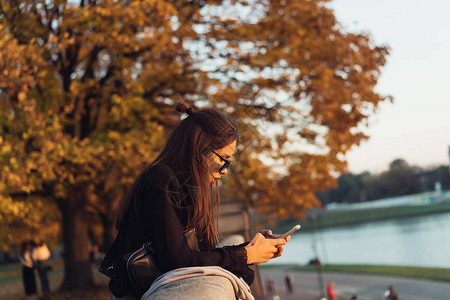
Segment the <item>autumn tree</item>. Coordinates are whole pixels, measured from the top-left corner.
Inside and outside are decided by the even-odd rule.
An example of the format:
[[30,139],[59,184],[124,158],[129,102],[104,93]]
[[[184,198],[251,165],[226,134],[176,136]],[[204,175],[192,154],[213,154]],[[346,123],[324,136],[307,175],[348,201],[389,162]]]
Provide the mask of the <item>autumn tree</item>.
[[345,155],[349,149],[367,138],[363,130],[368,123],[368,116],[375,112],[379,103],[390,98],[378,94],[373,90],[389,50],[384,46],[375,46],[368,35],[345,32],[337,21],[332,11],[326,7],[326,1],[238,1],[233,5],[204,9],[208,16],[203,25],[202,32],[205,37],[203,45],[211,59],[216,61],[214,69],[210,70],[210,76],[218,80],[215,91],[223,91],[212,96],[213,102],[234,107],[233,111],[243,123],[243,136],[237,156],[241,163],[236,165],[235,178],[231,183],[261,212],[272,217],[302,216],[307,209],[319,204],[313,192],[335,185],[334,175],[346,169]]
[[[1,24],[1,131],[3,203],[24,195],[43,196],[57,203],[62,215],[65,263],[65,277],[63,286],[68,289],[92,287],[92,275],[88,257],[88,213],[94,211],[100,216],[107,229],[112,229],[117,203],[144,163],[154,158],[163,138],[164,128],[172,126],[173,119],[166,115],[165,104],[156,100],[166,97],[163,93],[175,89],[180,93],[195,90],[202,80],[194,81],[186,51],[175,43],[171,18],[178,11],[172,4],[152,1],[136,1],[125,4],[106,1],[99,5],[82,1],[77,5],[63,1],[24,1],[17,3],[1,1]],[[189,37],[189,30],[178,28],[178,34]],[[16,210],[25,217],[20,209]]]
[[[367,137],[362,133],[368,117],[386,97],[373,91],[388,52],[387,48],[374,45],[367,34],[346,33],[326,6],[327,1],[191,1],[135,0],[122,1],[104,0],[95,1],[29,0],[19,2],[0,0],[0,169],[0,204],[20,218],[27,217],[18,205],[33,207],[23,197],[40,197],[57,204],[61,213],[65,254],[65,276],[63,286],[69,289],[90,287],[92,282],[88,259],[88,215],[96,215],[103,222],[107,240],[114,238],[112,226],[118,202],[142,166],[153,159],[161,148],[166,134],[178,121],[173,112],[173,104],[179,96],[196,106],[212,105],[230,113],[240,120],[242,137],[238,148],[233,176],[227,181],[233,196],[245,197],[258,211],[271,217],[303,216],[306,209],[319,205],[313,191],[334,185],[334,174],[346,170],[345,153]],[[2,210],[0,222],[8,222]]]

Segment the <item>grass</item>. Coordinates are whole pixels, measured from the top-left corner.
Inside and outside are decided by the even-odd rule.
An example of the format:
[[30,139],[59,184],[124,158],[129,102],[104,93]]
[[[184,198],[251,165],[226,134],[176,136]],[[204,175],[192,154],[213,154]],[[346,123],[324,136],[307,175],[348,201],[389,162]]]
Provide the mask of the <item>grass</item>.
[[[444,268],[419,267],[409,266],[396,266],[374,265],[350,265],[330,264],[321,266],[323,272],[349,273],[392,276],[413,278],[418,279],[423,279],[439,281],[450,282],[450,269]],[[317,272],[317,266],[307,266],[297,267],[291,266],[289,270],[301,272]],[[263,265],[259,268],[275,268],[280,267],[280,265]]]
[[[107,287],[107,278],[97,271],[97,266],[93,263],[92,268],[95,282],[98,286],[98,288],[88,291],[64,292],[59,292],[58,289],[62,282],[63,278],[63,260],[61,259],[51,261],[51,263],[53,270],[49,272],[49,277],[51,292],[51,296],[48,300],[54,300],[59,299],[63,300],[68,299],[84,299],[89,300],[110,299],[111,295]],[[22,279],[21,267],[20,263],[14,263],[12,264],[0,265],[0,300],[22,300],[26,299],[23,286]],[[40,291],[40,282],[36,273],[36,278],[38,291]]]

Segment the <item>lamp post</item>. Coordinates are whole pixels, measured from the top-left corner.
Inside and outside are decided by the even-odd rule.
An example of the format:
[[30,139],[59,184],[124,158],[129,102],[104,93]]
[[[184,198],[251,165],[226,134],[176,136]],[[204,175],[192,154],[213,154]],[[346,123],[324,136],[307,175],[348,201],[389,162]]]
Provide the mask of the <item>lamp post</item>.
[[450,173],[450,146],[448,146],[448,150],[449,160],[449,175]]
[[[317,217],[317,214],[316,209],[312,209],[310,215],[312,227],[312,246],[315,257],[315,260],[319,258],[317,247],[317,242],[315,234],[315,221]],[[324,288],[323,283],[322,268],[322,264],[320,263],[316,260],[316,269],[318,277],[319,292],[320,298],[324,298],[324,292],[323,294]]]

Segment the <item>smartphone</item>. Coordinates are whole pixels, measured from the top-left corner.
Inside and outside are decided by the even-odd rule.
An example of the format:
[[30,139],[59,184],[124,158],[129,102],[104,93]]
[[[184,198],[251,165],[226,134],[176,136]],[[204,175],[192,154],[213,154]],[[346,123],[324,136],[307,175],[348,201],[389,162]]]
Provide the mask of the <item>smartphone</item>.
[[285,238],[301,228],[301,225],[298,224],[296,225],[291,229],[285,233],[279,238],[281,239],[285,239]]

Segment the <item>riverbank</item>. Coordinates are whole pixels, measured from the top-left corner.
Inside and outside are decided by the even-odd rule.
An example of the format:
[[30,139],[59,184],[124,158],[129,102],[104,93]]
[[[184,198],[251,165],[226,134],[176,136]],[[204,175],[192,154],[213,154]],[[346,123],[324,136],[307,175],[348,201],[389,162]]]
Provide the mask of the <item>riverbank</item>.
[[375,265],[354,265],[334,264],[330,264],[318,266],[314,265],[304,266],[270,264],[272,265],[261,265],[260,268],[269,270],[282,268],[287,270],[299,272],[316,272],[319,270],[323,272],[332,272],[339,273],[381,275],[420,279],[446,282],[450,282],[450,268],[444,268],[423,267],[407,266],[397,266]]
[[406,218],[425,215],[445,213],[450,212],[450,202],[442,202],[437,204],[400,206],[392,207],[376,208],[337,210],[326,210],[318,211],[314,219],[310,215],[304,220],[289,219],[280,221],[277,223],[277,227],[273,230],[276,232],[284,232],[288,230],[294,225],[300,223],[302,226],[302,231],[310,231],[314,229],[323,229],[333,227],[347,226],[361,224],[365,223],[382,221],[390,219],[395,219]]
[[[330,281],[334,281],[339,300],[349,300],[353,295],[357,295],[359,300],[367,300],[382,299],[385,291],[391,284],[399,292],[400,299],[417,300],[428,300],[447,299],[450,292],[450,284],[446,282],[433,281],[393,276],[387,276],[349,273],[323,272],[319,275],[317,272],[307,271],[298,271],[297,266],[288,266],[272,265],[269,267],[261,267],[261,275],[264,279],[268,274],[273,278],[275,286],[275,294],[284,300],[316,300],[320,299],[320,295],[324,296],[326,284]],[[294,285],[295,291],[292,295],[288,293],[285,286],[284,277],[286,271],[290,272],[294,279]],[[272,297],[267,295],[266,300],[272,300]]]

